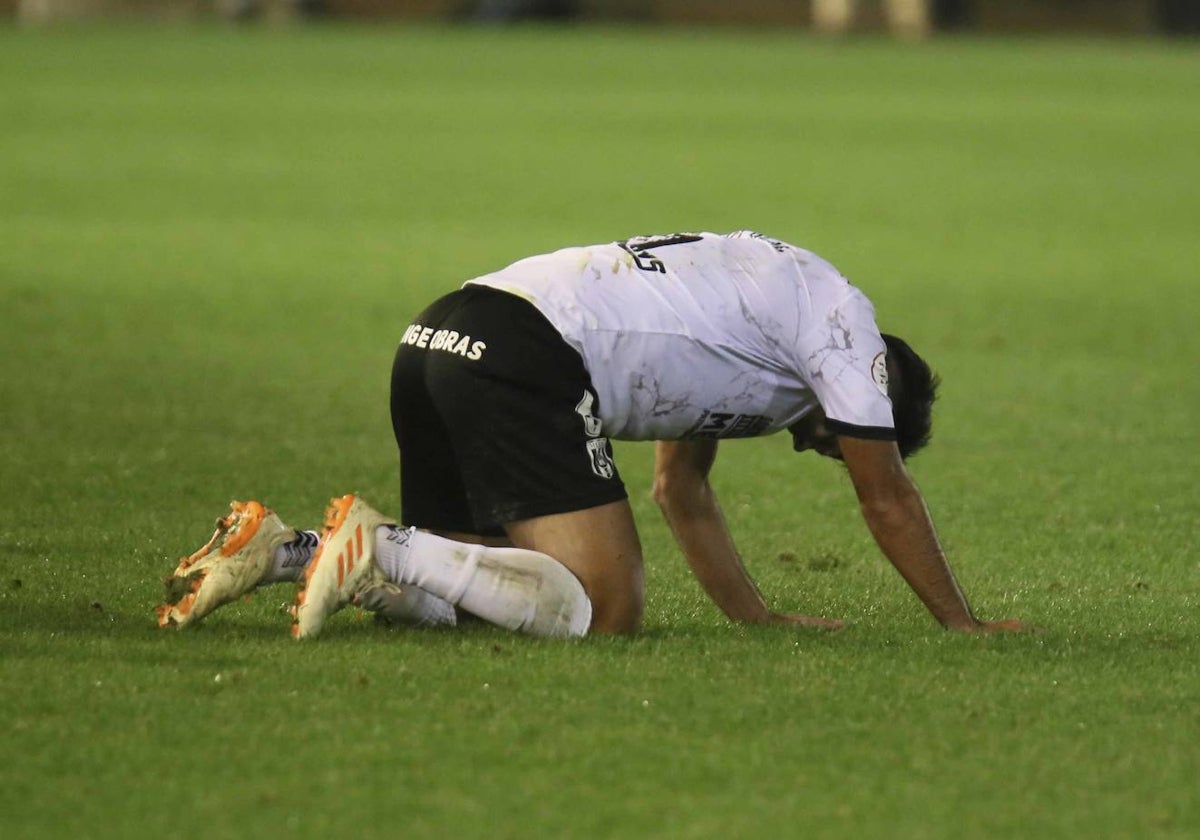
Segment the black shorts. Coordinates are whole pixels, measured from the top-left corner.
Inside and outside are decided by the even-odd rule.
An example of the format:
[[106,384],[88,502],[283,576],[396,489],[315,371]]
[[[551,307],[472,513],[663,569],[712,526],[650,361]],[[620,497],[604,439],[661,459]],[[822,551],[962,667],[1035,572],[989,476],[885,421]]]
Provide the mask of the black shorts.
[[434,301],[406,330],[396,353],[391,382],[391,415],[400,456],[402,520],[406,525],[492,536],[504,534],[504,523],[597,506],[626,498],[625,488],[614,465],[610,443],[600,432],[596,396],[581,357],[532,304],[512,294],[480,286],[468,286]]

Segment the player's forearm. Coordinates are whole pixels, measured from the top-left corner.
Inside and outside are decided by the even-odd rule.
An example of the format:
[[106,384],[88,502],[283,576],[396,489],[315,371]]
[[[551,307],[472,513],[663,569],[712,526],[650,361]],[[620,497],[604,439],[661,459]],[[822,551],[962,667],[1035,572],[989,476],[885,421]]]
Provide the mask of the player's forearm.
[[733,621],[762,622],[769,620],[771,612],[741,562],[714,494],[706,482],[701,485],[656,491],[656,499],[695,576],[714,603]]
[[932,614],[942,625],[952,629],[973,629],[977,623],[944,555],[931,520],[919,492],[913,488],[891,499],[862,502],[862,509],[869,528],[881,549]]

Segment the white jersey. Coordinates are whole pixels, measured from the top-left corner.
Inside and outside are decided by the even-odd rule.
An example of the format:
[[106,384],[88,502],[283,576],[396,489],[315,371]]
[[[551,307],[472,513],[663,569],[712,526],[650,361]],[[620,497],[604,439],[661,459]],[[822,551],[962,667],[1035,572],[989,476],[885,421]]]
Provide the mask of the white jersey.
[[631,440],[671,440],[698,437],[744,437],[771,433],[787,427],[820,405],[836,432],[888,438],[894,422],[886,389],[885,345],[876,326],[872,304],[829,263],[808,251],[746,230],[726,235],[705,233],[633,238],[622,242],[570,248],[522,260],[502,270],[468,281],[518,295],[534,304],[582,357],[598,396],[597,411],[607,437]]

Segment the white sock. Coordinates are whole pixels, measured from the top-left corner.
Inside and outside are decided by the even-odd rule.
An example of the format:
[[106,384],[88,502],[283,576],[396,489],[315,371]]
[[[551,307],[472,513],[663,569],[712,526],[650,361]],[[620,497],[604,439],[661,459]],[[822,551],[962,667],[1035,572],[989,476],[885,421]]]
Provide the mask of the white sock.
[[456,610],[450,603],[414,585],[401,586],[393,583],[388,583],[373,587],[360,594],[356,602],[357,606],[376,613],[394,623],[418,627],[439,626],[455,626],[457,619]]
[[591,603],[577,578],[562,564],[545,554],[525,549],[488,547],[454,541],[408,528],[382,526],[377,530],[376,551],[380,564],[389,580],[402,585],[414,585],[499,626],[539,636],[578,636],[586,633],[591,621]]
[[319,541],[319,534],[314,531],[299,531],[296,539],[277,547],[273,556],[272,567],[264,578],[261,583],[266,584],[293,581],[298,581],[303,575],[305,569],[315,554]]
[[401,583],[401,573],[409,558],[411,538],[417,532],[414,527],[381,526],[377,528],[375,551],[378,562],[390,581]]

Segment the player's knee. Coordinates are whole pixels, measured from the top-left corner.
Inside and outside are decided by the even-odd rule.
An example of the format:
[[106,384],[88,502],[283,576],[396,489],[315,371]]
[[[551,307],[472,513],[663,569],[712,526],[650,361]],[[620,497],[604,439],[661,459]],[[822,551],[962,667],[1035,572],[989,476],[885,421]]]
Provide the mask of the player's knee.
[[592,620],[589,632],[622,635],[635,633],[640,629],[644,614],[644,597],[641,573],[639,569],[629,574],[608,576],[599,581],[585,582],[585,586],[592,603]]
[[641,602],[635,605],[630,604],[598,611],[593,606],[593,617],[590,632],[595,633],[617,635],[628,635],[636,633],[640,629],[643,615]]

